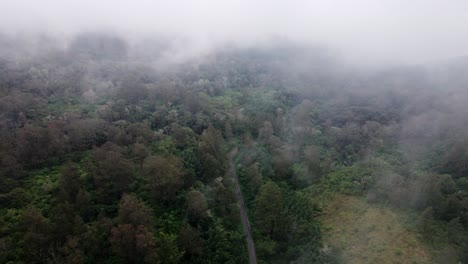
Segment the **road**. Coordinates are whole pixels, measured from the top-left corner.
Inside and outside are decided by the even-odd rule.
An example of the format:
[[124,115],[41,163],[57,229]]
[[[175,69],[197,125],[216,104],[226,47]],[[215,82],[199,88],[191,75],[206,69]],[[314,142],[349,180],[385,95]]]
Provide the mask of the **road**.
[[257,260],[256,255],[254,243],[253,239],[250,225],[243,197],[240,187],[238,177],[233,160],[233,158],[237,153],[238,149],[235,146],[227,155],[229,163],[230,168],[228,174],[233,176],[233,180],[238,207],[240,212],[241,220],[246,238],[249,257],[249,264],[257,264]]

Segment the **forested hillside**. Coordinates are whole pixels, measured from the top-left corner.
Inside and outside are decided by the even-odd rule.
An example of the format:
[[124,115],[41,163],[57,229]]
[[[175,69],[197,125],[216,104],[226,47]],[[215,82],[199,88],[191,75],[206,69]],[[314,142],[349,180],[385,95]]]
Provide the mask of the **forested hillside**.
[[[168,63],[169,45],[162,41],[131,43],[116,35],[84,32],[65,44],[53,39],[38,38],[31,49],[29,41],[0,37],[0,263],[248,263],[247,246],[234,191],[234,186],[227,154],[234,146],[239,150],[232,161],[238,176],[252,229],[258,263],[347,263],[347,250],[324,239],[328,219],[340,222],[340,218],[321,217],[325,212],[339,215],[330,208],[337,198],[382,208],[389,216],[387,224],[413,232],[418,243],[428,248],[431,254],[417,263],[468,263],[468,89],[468,63],[464,59],[431,66],[395,67],[371,71],[351,69],[326,50],[279,42],[266,46],[220,48],[180,63]],[[393,212],[405,214],[404,223]]]

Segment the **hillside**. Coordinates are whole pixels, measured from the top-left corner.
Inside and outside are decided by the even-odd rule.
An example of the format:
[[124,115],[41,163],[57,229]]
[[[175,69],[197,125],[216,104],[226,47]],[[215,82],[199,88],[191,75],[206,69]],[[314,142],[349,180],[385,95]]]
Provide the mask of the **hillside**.
[[[0,263],[204,263],[247,263],[254,243],[257,263],[442,263],[468,263],[468,233],[468,129],[467,92],[441,70],[437,79],[433,79],[432,70],[422,67],[395,67],[377,71],[363,72],[347,67],[338,59],[316,48],[309,48],[285,41],[268,46],[220,48],[178,64],[162,64],[151,59],[157,54],[147,54],[118,35],[93,33],[78,34],[65,45],[52,46],[36,54],[22,51],[27,44],[17,46],[18,57],[0,57]],[[234,182],[228,173],[231,168],[239,180]],[[232,148],[239,151],[233,156],[226,155]]]

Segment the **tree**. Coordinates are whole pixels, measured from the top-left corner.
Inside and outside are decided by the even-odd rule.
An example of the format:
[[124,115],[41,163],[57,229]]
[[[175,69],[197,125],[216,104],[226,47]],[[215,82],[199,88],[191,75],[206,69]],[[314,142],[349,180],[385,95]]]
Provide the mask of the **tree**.
[[133,194],[123,194],[119,204],[117,222],[123,224],[144,225],[149,226],[154,219],[152,211],[145,205],[143,201]]
[[261,186],[263,182],[263,177],[260,168],[260,163],[258,162],[256,162],[252,164],[246,169],[247,176],[249,180],[249,184],[252,186],[255,191]]
[[187,206],[188,212],[192,217],[198,218],[203,217],[208,215],[208,204],[204,194],[196,190],[192,190],[188,192]]
[[207,232],[206,247],[206,255],[201,263],[224,263],[228,264],[241,263],[247,263],[247,255],[245,252],[245,239],[242,233],[227,230],[225,226],[222,224],[220,219],[213,219],[213,222]]
[[127,133],[131,138],[132,142],[147,144],[153,140],[155,139],[154,133],[147,124],[141,123],[131,123],[127,128]]
[[148,227],[154,219],[151,210],[137,197],[133,194],[124,194],[120,200],[118,214],[116,221],[118,225],[112,228],[110,240],[114,253],[123,259],[127,263],[157,263],[157,258],[156,241],[153,234]]
[[44,217],[40,211],[33,207],[28,207],[24,212],[21,217],[21,226],[24,231],[23,242],[24,240],[24,247],[28,261],[33,262],[45,262],[48,256],[48,249],[52,240],[50,235],[51,227],[50,223],[48,219]]
[[434,217],[434,210],[432,207],[428,207],[423,211],[419,217],[418,222],[419,229],[422,234],[430,241],[433,242],[433,233],[434,229],[433,225]]
[[83,252],[81,248],[80,242],[81,242],[79,238],[75,236],[70,236],[60,249],[56,253],[55,251],[48,263],[56,263],[77,264],[81,264],[85,263],[85,257]]
[[154,134],[152,130],[146,125],[142,123],[135,123],[128,125],[125,129],[120,130],[115,139],[118,144],[123,145],[128,145],[134,143],[148,144],[148,143],[154,139]]
[[188,127],[182,126],[176,123],[172,123],[170,126],[170,132],[172,137],[174,138],[175,144],[178,148],[186,148],[187,146],[194,145],[197,139],[195,134],[192,129]]
[[157,239],[158,249],[158,259],[160,263],[175,264],[180,263],[180,259],[182,258],[183,254],[179,249],[177,245],[177,241],[176,240],[177,236],[173,234],[167,234],[163,232],[159,232],[158,235]]
[[230,140],[233,136],[233,131],[230,121],[226,121],[224,128],[224,135],[227,140]]
[[78,211],[85,211],[90,201],[90,197],[88,192],[84,188],[84,184],[80,174],[81,174],[79,166],[75,163],[69,161],[64,164],[60,170],[59,179],[58,191],[56,196],[59,203],[67,203],[71,205]]
[[255,200],[255,210],[254,212],[255,224],[257,228],[262,234],[267,235],[271,238],[276,238],[283,232],[285,217],[283,213],[284,207],[284,200],[283,195],[279,186],[272,181],[268,181],[268,182],[261,186],[258,194]]
[[100,263],[106,260],[111,259],[112,250],[111,249],[110,239],[111,231],[114,226],[112,219],[105,217],[101,212],[98,216],[97,220],[87,224],[87,228],[86,231],[80,234],[81,242],[83,250],[87,260],[92,263]]
[[30,93],[19,93],[15,92],[15,93],[2,97],[0,97],[0,109],[2,116],[7,120],[4,120],[2,125],[6,125],[9,127],[18,127],[23,125],[30,119],[36,119],[37,113],[41,113],[42,109],[44,109],[46,105],[43,99]]
[[77,165],[71,162],[67,162],[62,168],[60,173],[59,186],[59,192],[58,196],[60,201],[67,202],[71,204],[75,204],[78,194],[82,187],[82,183],[80,179],[79,169],[78,169]]
[[456,245],[460,246],[468,242],[464,235],[465,235],[465,231],[461,223],[460,224],[460,220],[458,217],[451,220],[450,220],[447,226],[447,236],[450,242],[454,243]]
[[116,91],[116,98],[126,100],[130,104],[137,104],[141,100],[146,99],[148,95],[148,91],[143,81],[136,77],[136,73],[131,73],[123,78],[124,79]]
[[16,156],[18,160],[28,165],[37,165],[47,159],[49,155],[49,149],[50,139],[46,128],[27,125],[22,128],[18,130],[17,134],[16,147]]
[[188,259],[195,257],[201,256],[203,254],[205,241],[202,237],[202,233],[198,230],[187,224],[187,225],[182,228],[179,233],[178,238],[178,242],[182,249],[183,248]]
[[304,149],[305,165],[306,163],[307,172],[311,180],[311,181],[307,182],[310,183],[314,181],[317,181],[320,177],[321,169],[320,154],[319,150],[317,146],[308,146]]
[[94,151],[88,167],[93,178],[95,187],[98,193],[98,202],[105,203],[111,203],[120,197],[123,192],[129,189],[130,184],[133,180],[134,174],[134,168],[132,162],[125,158],[120,151],[120,148],[111,144],[107,144],[100,148],[96,148]]
[[68,141],[72,150],[85,150],[90,148],[95,145],[99,146],[105,143],[110,137],[114,133],[114,129],[107,124],[101,119],[79,119],[77,120],[72,120],[67,126],[64,131],[68,137]]
[[67,237],[73,235],[77,235],[81,233],[85,230],[84,222],[82,218],[78,214],[78,213],[72,205],[67,202],[63,203],[59,203],[52,209],[50,219],[53,225],[53,229],[54,239],[61,243],[65,242]]
[[131,151],[132,155],[140,161],[140,162],[144,160],[149,154],[149,150],[144,144],[136,143],[131,146]]
[[290,166],[292,162],[291,158],[285,150],[284,148],[275,151],[272,156],[272,165],[274,169],[275,177],[279,178],[283,178],[283,179],[288,175]]
[[273,128],[272,124],[268,121],[265,121],[262,127],[259,129],[258,134],[258,140],[263,143],[269,143],[273,135]]
[[130,224],[121,224],[111,229],[111,234],[110,241],[114,253],[123,259],[125,263],[158,263],[156,251],[156,242],[152,233],[148,229],[148,228],[142,225],[137,226]]
[[[24,174],[23,167],[19,163],[19,162],[12,152],[12,150],[5,150],[4,152],[0,152],[0,193],[5,193],[11,190],[19,184],[17,180],[21,178]],[[6,136],[3,140],[7,140]],[[0,146],[3,144],[0,141]],[[1,146],[0,149],[5,149],[3,148]],[[0,137],[4,137],[1,134]]]
[[183,185],[184,179],[183,163],[178,157],[174,156],[162,157],[164,156],[148,156],[143,163],[143,171],[147,177],[149,189],[152,196],[156,199],[160,199],[164,201],[168,201],[174,199],[177,193]]
[[216,129],[211,126],[202,133],[201,138],[199,145],[200,157],[202,165],[202,170],[204,180],[211,180],[224,175],[227,166],[227,162],[223,148],[224,146],[224,141],[220,132]]

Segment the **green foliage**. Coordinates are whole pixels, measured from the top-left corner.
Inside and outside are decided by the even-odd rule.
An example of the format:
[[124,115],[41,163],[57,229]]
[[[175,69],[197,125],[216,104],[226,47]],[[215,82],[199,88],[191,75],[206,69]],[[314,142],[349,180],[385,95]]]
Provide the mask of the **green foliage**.
[[19,188],[12,189],[9,193],[5,195],[1,195],[0,198],[2,202],[6,207],[15,208],[20,208],[25,206],[31,203],[32,199],[31,194],[23,188]]
[[335,170],[331,172],[322,179],[319,185],[313,186],[312,185],[311,189],[319,192],[335,192],[352,195],[357,195],[361,194],[368,188],[372,181],[371,175],[371,171],[367,169],[360,166],[353,166],[351,167],[342,167]]
[[[55,96],[53,96],[48,98],[48,102],[47,107],[48,113],[53,114],[51,115],[59,116],[67,112],[79,112],[81,109],[81,105],[77,104],[78,103],[71,99],[67,99]],[[86,110],[89,112],[91,109]]]
[[281,93],[277,91],[273,90],[263,89],[254,89],[250,92],[245,104],[245,108],[253,113],[263,112],[268,113],[273,113],[279,108],[286,108],[288,102],[283,101],[281,97]]
[[203,131],[200,140],[199,149],[199,153],[201,164],[201,169],[203,176],[203,178],[207,181],[215,179],[215,178],[224,176],[227,166],[227,161],[225,155],[225,144],[224,140],[221,135],[220,131],[212,127],[210,127]]
[[181,157],[184,163],[184,168],[187,172],[192,174],[195,175],[199,175],[200,173],[201,167],[201,163],[197,149],[194,147],[188,147],[183,149],[183,150],[178,152],[178,156]]
[[227,263],[231,264],[240,263],[247,263],[247,258],[246,249],[244,235],[237,231],[232,230],[232,231],[227,230],[221,223],[220,219],[214,219],[213,223],[207,233],[207,237],[206,241],[207,245],[207,255],[203,262],[204,263]]
[[177,236],[172,234],[168,234],[161,232],[157,234],[158,252],[158,260],[162,263],[174,264],[179,263],[184,253],[180,251],[178,247],[176,242]]
[[468,194],[468,177],[462,177],[457,180],[457,185],[458,185],[460,190],[462,190],[467,196]]
[[174,210],[172,211],[167,211],[158,215],[158,216],[153,222],[156,229],[161,230],[168,233],[175,233],[179,231],[182,227],[184,224],[184,220],[183,215],[185,212],[181,209],[183,208],[174,208]]
[[59,167],[54,167],[50,168],[45,168],[35,171],[31,172],[31,177],[27,180],[26,185],[31,194],[32,198],[32,204],[39,208],[45,212],[49,212],[53,206],[54,196],[53,194],[59,185]]
[[255,240],[256,244],[255,243],[257,253],[260,259],[266,259],[273,258],[277,252],[278,250],[278,244],[279,243],[274,240],[267,238],[260,238]]
[[260,186],[259,192],[255,200],[255,224],[256,228],[261,234],[271,238],[276,238],[280,236],[284,233],[285,216],[284,211],[284,199],[283,194],[279,186],[270,180],[261,187]]
[[155,141],[150,144],[150,148],[153,154],[166,155],[168,155],[175,154],[177,149],[173,140],[171,137],[165,137],[161,140]]
[[21,245],[22,243],[22,234],[20,231],[20,227],[21,217],[23,213],[22,209],[13,208],[9,209],[0,209],[0,245],[2,245],[0,252],[0,262],[4,263],[8,263],[8,261],[14,261],[20,259],[23,254],[24,254],[24,250]]
[[241,98],[242,94],[237,91],[229,90],[225,92],[223,96],[211,97],[211,102],[214,108],[224,110],[229,110],[238,105],[240,105],[239,104],[238,100]]
[[303,186],[307,186],[311,184],[310,178],[308,174],[307,168],[301,163],[294,163],[292,167],[291,168],[292,172],[291,172],[293,179],[296,184],[296,185]]
[[274,172],[272,162],[272,158],[269,150],[266,146],[258,145],[254,147],[245,147],[240,150],[236,157],[236,162],[241,164],[245,166],[248,166],[258,161],[261,174],[266,178],[273,178]]
[[[127,60],[127,46],[119,37],[84,34],[71,41],[70,47],[16,63],[0,62],[0,203],[0,263],[247,263],[247,254],[226,155],[229,148],[236,146],[239,150],[235,163],[251,222],[260,263],[341,263],[340,250],[323,246],[321,227],[317,219],[321,209],[315,204],[337,193],[365,197],[367,201],[401,207],[419,215],[415,221],[423,239],[442,252],[448,252],[462,262],[467,243],[468,216],[467,209],[468,194],[466,136],[463,126],[446,123],[436,129],[430,125],[450,113],[454,123],[465,124],[466,120],[431,98],[439,98],[438,94],[428,90],[429,97],[405,88],[406,76],[355,76],[351,73],[328,72],[327,62],[308,69],[301,59],[310,57],[304,51],[282,47],[266,51],[255,49],[221,51],[211,58],[176,66],[169,71],[159,71],[144,60],[133,63]],[[341,89],[350,84],[362,86],[362,90]],[[402,84],[402,89],[384,90],[378,88]],[[411,86],[417,86],[419,77],[411,77]]]

